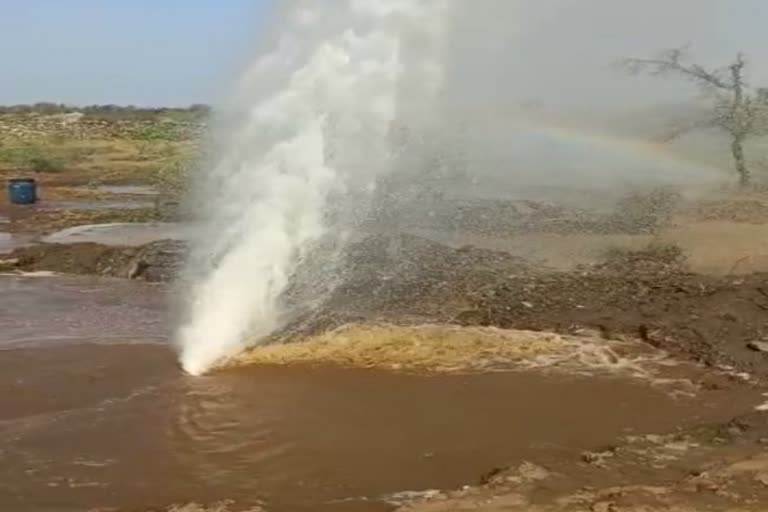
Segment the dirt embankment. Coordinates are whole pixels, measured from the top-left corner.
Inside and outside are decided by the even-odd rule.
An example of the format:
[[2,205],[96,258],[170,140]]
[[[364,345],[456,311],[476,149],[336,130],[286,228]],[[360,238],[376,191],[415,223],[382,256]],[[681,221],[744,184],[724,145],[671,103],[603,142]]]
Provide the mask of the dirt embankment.
[[62,244],[42,244],[17,249],[0,261],[0,270],[29,272],[36,271],[48,271],[72,274],[86,274],[144,280],[150,282],[168,282],[178,273],[187,247],[181,242],[166,240],[151,243],[140,247],[116,247],[90,243]]
[[662,280],[629,271],[622,273],[555,274],[544,277],[527,276],[507,279],[479,297],[475,305],[455,318],[460,323],[570,332],[586,328],[596,330],[608,338],[623,336],[635,337],[682,357],[713,365],[733,365],[742,370],[764,374],[768,371],[768,355],[754,349],[767,335],[765,322],[768,317],[768,290],[765,285],[767,276],[762,274],[739,278],[715,278],[681,273],[669,275]]
[[714,366],[728,365],[742,371],[768,376],[768,354],[761,351],[762,341],[768,334],[768,274],[715,277],[686,272],[684,257],[672,247],[651,247],[639,252],[619,251],[609,254],[604,262],[572,272],[542,270],[508,254],[469,247],[454,249],[417,237],[400,235],[393,237],[372,237],[352,247],[346,266],[346,278],[320,309],[299,320],[286,331],[286,336],[332,328],[352,320],[366,320],[408,323],[432,322],[560,332],[570,334],[591,331],[606,338],[627,338],[640,339],[683,358]]

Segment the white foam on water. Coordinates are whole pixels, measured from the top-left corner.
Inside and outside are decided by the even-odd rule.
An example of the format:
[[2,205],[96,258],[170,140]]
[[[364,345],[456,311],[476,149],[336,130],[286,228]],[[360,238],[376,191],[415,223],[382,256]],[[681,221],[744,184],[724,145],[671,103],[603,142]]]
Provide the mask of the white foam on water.
[[0,273],[0,276],[26,277],[36,278],[34,277],[42,278],[53,277],[59,275],[55,272],[51,271],[16,271],[12,272],[4,272]]
[[[763,403],[756,406],[755,409],[757,411],[764,412],[768,412],[768,400],[767,401]],[[762,396],[768,399],[768,394],[768,393],[763,393]]]
[[195,240],[187,275],[194,277],[184,318],[176,336],[183,368],[190,374],[201,375],[219,362],[241,351],[252,340],[259,340],[281,326],[284,318],[280,298],[299,262],[316,242],[328,236],[343,239],[343,232],[334,232],[328,213],[337,198],[365,189],[374,177],[386,171],[391,159],[387,139],[391,123],[407,109],[425,107],[439,92],[441,73],[438,56],[449,3],[443,0],[298,0],[281,4],[286,8],[279,18],[278,40],[273,50],[258,58],[246,71],[230,103],[220,109],[231,115],[214,165],[200,176],[195,188],[201,192],[196,208],[205,219]]

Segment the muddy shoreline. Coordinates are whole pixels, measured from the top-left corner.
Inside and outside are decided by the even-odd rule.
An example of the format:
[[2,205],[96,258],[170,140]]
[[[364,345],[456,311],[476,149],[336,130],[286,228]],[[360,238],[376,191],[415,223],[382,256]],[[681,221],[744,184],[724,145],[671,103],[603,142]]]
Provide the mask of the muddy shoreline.
[[515,467],[497,469],[484,476],[482,484],[457,491],[422,497],[396,510],[402,512],[446,512],[456,510],[470,510],[526,512],[618,511],[623,512],[691,512],[705,510],[736,512],[758,512],[764,510],[768,497],[768,459],[765,455],[768,427],[766,413],[752,413],[726,422],[679,429],[667,435],[630,436],[623,444],[600,447],[570,459],[527,461]]
[[[344,279],[317,309],[299,314],[277,337],[284,339],[328,330],[354,320],[383,321],[406,324],[428,322],[578,334],[588,332],[609,339],[638,339],[681,358],[718,368],[726,367],[762,378],[768,376],[768,352],[761,350],[768,335],[768,272],[718,276],[693,273],[686,268],[686,257],[672,246],[648,247],[638,251],[613,251],[600,261],[571,272],[542,268],[508,253],[466,246],[457,249],[414,235],[372,235],[349,247],[346,258]],[[17,249],[0,262],[5,272],[48,271],[67,274],[97,275],[163,283],[171,282],[181,271],[187,247],[183,242],[164,240],[137,247],[114,247],[90,243],[44,244]],[[293,290],[288,289],[285,300],[290,303]]]
[[[350,246],[347,257],[345,279],[320,308],[297,317],[281,336],[291,336],[331,329],[356,318],[411,323],[419,321],[557,332],[569,334],[591,331],[605,338],[637,338],[682,358],[717,367],[728,367],[762,377],[768,376],[768,354],[758,349],[768,336],[768,273],[716,276],[688,272],[685,257],[673,248],[663,247],[609,253],[603,261],[568,272],[543,269],[506,253],[467,246],[456,249],[413,235],[376,235]],[[115,247],[92,244],[44,244],[15,250],[4,259],[4,271],[50,271],[68,274],[100,275],[161,283],[173,280],[182,267],[187,245],[177,241],[160,241],[137,247]]]

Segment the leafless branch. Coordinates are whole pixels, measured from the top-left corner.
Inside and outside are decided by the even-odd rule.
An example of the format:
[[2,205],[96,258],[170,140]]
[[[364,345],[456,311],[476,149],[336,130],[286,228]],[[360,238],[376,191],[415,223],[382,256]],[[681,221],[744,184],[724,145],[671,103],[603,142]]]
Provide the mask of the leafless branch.
[[679,123],[660,139],[668,142],[694,130],[716,128],[728,134],[731,144],[731,152],[741,185],[748,185],[752,176],[745,152],[745,143],[749,138],[768,135],[768,89],[751,90],[745,76],[747,62],[743,54],[739,53],[731,64],[726,67],[712,70],[688,61],[685,49],[673,49],[662,53],[659,57],[651,59],[627,59],[619,63],[621,67],[631,74],[647,73],[654,76],[675,75],[693,82],[710,95],[712,101],[712,105],[707,118],[689,122]]
[[647,73],[653,76],[660,76],[674,74],[678,74],[702,87],[709,89],[717,89],[727,91],[733,90],[734,85],[728,78],[725,69],[708,70],[699,64],[686,64],[686,49],[679,48],[665,51],[659,57],[651,59],[641,59],[635,58],[625,59],[619,62],[619,66],[632,75]]

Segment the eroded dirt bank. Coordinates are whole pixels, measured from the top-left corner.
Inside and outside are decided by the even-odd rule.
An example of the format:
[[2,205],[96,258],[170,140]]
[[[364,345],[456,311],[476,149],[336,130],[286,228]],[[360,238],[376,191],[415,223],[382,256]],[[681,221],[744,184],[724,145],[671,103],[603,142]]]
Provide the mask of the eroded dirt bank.
[[687,271],[684,256],[673,247],[649,247],[639,251],[616,251],[608,254],[602,262],[567,272],[541,269],[506,253],[468,247],[452,249],[419,237],[399,235],[394,237],[373,237],[353,247],[346,281],[327,302],[324,308],[300,319],[287,330],[288,334],[332,327],[357,319],[403,322],[433,322],[574,333],[589,331],[606,338],[636,338],[681,357],[716,367],[726,365],[761,376],[768,372],[768,356],[760,350],[762,339],[767,335],[768,305],[767,274],[758,273],[736,276],[708,276]]
[[173,279],[178,272],[186,249],[183,242],[162,240],[137,247],[129,247],[105,245],[94,243],[49,244],[45,243],[19,248],[0,259],[0,270],[11,272],[49,271],[67,274],[95,275],[144,280],[150,282],[167,282]]

